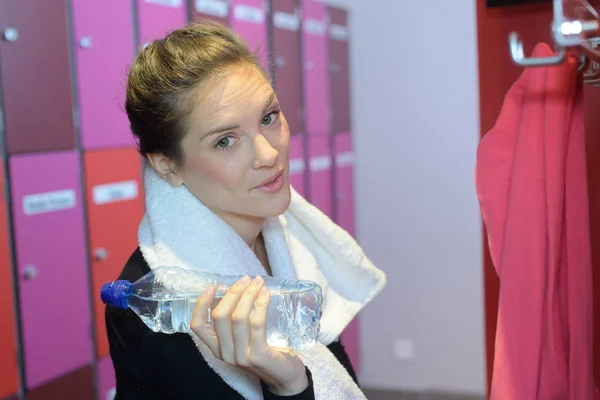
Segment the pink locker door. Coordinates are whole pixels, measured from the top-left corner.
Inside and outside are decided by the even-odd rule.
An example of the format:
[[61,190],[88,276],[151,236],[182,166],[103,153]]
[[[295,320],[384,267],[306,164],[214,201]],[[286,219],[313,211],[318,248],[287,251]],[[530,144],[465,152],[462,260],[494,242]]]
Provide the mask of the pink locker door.
[[317,0],[302,0],[302,10],[303,14],[302,25],[302,52],[303,58],[304,108],[305,126],[308,136],[324,136],[329,134],[330,126],[330,96],[328,50],[327,45],[327,17],[326,6]]
[[265,0],[231,0],[231,26],[247,43],[251,51],[257,51],[261,62],[268,73],[269,71],[268,57],[269,51],[269,46],[267,34],[266,11],[267,6]]
[[289,173],[290,185],[302,196],[306,196],[305,181],[305,176],[306,172],[305,163],[303,143],[304,138],[299,135],[290,137]]
[[115,373],[111,358],[109,356],[99,359],[97,365],[97,378],[98,400],[113,400],[116,394],[116,382]]
[[217,21],[225,25],[229,25],[229,7],[228,0],[193,0],[192,15],[193,20],[209,19],[212,20]]
[[272,2],[272,26],[274,62],[274,82],[278,98],[292,135],[300,135],[301,127],[301,82],[300,41],[300,14],[297,0],[280,0]]
[[188,19],[187,16],[187,2],[184,0],[137,0],[138,26],[138,34],[139,44],[141,48],[145,47],[148,43],[166,36],[169,32],[186,24]]
[[[336,213],[336,223],[355,237],[354,173],[354,158],[351,134],[347,132],[339,133],[335,136],[335,162],[336,184],[335,191]],[[360,368],[359,347],[359,320],[358,317],[351,322],[342,335],[342,341],[348,353],[349,357],[356,372],[358,373]]]
[[6,146],[7,153],[13,154],[42,151],[74,149],[75,145],[75,133],[73,121],[73,105],[67,24],[67,1],[33,0],[0,0],[0,77],[0,84],[2,91]]
[[21,316],[26,388],[33,389],[92,362],[91,319],[84,222],[82,204],[80,172],[81,168],[77,153],[72,151],[13,156],[9,160],[14,222],[14,234]]
[[92,149],[112,147],[131,146],[135,145],[129,126],[124,107],[126,75],[134,54],[134,38],[132,12],[132,3],[120,0],[73,0],[74,45],[81,131],[81,144],[84,149]]
[[343,9],[332,7],[328,7],[328,11],[330,19],[329,32],[329,40],[328,44],[329,50],[331,97],[332,131],[336,133],[350,131],[350,102],[348,52],[348,30],[347,11]]
[[329,137],[308,137],[309,164],[310,202],[331,218],[333,218],[332,207],[332,159],[330,150]]

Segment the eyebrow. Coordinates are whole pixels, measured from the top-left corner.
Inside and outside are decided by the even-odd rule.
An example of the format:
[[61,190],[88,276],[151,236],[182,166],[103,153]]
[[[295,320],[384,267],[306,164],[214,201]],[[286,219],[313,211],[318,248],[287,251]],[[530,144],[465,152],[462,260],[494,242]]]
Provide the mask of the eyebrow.
[[[218,133],[235,129],[239,129],[240,125],[238,124],[232,124],[234,125],[230,125],[216,128],[210,131],[201,138],[203,138],[211,136]],[[272,92],[271,94],[265,103],[262,112],[264,114],[268,108],[271,103],[272,103],[276,96],[275,92]]]

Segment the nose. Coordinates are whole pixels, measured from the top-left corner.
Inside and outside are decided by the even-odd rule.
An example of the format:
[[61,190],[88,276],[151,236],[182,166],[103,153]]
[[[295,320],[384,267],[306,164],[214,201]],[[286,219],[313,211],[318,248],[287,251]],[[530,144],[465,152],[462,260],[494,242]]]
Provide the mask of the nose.
[[255,148],[255,155],[254,168],[259,169],[263,167],[272,167],[276,164],[278,157],[278,152],[266,138],[263,134],[258,134],[255,138],[254,144]]

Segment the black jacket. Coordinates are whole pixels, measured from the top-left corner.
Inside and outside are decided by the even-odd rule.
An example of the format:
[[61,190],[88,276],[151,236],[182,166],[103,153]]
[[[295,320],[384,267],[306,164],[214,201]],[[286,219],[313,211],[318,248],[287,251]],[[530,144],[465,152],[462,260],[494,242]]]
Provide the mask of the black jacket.
[[[111,356],[116,374],[116,400],[183,400],[244,399],[241,395],[234,390],[207,364],[189,335],[184,333],[171,334],[155,333],[146,326],[133,311],[106,307],[105,318]],[[118,278],[134,282],[150,271],[138,247],[131,257]],[[262,384],[263,399],[312,400],[314,396],[311,373],[307,367],[307,374],[310,384],[304,392],[295,396],[281,397],[274,395]],[[348,371],[354,380],[358,380],[342,344],[338,340],[327,347]]]

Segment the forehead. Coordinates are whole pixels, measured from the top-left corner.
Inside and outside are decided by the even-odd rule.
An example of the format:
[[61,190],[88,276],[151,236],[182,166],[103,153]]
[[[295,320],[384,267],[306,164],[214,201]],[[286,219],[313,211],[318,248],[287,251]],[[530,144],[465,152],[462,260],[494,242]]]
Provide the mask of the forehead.
[[273,92],[272,88],[269,82],[257,68],[252,66],[236,66],[211,78],[199,88],[195,96],[195,106],[192,114],[195,119],[205,121],[210,124],[229,115],[241,116],[246,112],[253,112],[257,107],[262,108],[265,102]]

